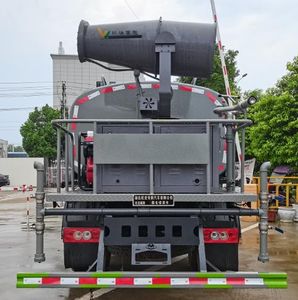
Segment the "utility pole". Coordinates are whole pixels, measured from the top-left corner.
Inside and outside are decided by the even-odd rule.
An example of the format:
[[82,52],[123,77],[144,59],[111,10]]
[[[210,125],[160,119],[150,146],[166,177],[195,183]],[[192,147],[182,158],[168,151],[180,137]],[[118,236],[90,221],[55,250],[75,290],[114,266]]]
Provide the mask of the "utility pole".
[[60,104],[61,108],[61,119],[66,119],[66,82],[64,81],[62,81],[62,91],[61,106]]
[[[69,189],[69,184],[68,180],[69,176],[68,177],[69,167],[69,159],[68,146],[69,144],[68,139],[68,135],[65,135],[64,155],[64,160],[65,166],[64,170],[65,170],[64,176],[62,175],[64,177],[65,181],[65,188],[67,192]],[[61,107],[61,119],[66,119],[67,117],[66,97],[66,82],[64,81],[62,81],[62,88]]]

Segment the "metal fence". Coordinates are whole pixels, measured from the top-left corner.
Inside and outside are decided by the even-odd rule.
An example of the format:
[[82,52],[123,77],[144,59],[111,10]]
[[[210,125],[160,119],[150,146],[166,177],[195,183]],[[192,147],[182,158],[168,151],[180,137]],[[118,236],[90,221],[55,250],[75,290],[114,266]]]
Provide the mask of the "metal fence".
[[[272,200],[270,204],[270,208],[278,208],[279,206],[283,206],[288,207],[292,204],[298,203],[298,177],[292,176],[270,176],[272,177],[267,177],[269,194],[272,196]],[[260,193],[260,177],[253,177],[253,183],[257,184],[257,192]]]

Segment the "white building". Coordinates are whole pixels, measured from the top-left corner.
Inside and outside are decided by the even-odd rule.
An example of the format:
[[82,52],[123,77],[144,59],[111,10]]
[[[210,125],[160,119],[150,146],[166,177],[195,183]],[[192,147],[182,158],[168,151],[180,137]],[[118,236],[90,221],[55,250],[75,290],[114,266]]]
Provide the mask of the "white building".
[[[70,106],[79,95],[86,91],[96,87],[96,83],[102,81],[103,77],[107,84],[120,83],[134,81],[133,72],[121,72],[109,71],[97,65],[88,62],[80,63],[77,55],[70,55],[64,54],[64,50],[62,46],[62,42],[59,42],[58,54],[50,54],[53,61],[53,107],[59,108],[61,104],[62,94],[62,83],[65,82],[66,92],[66,106]],[[117,68],[117,66],[101,62],[104,65],[111,68]],[[144,77],[142,74],[139,80],[144,81]]]
[[7,158],[8,148],[8,141],[1,139],[0,140],[0,158]]

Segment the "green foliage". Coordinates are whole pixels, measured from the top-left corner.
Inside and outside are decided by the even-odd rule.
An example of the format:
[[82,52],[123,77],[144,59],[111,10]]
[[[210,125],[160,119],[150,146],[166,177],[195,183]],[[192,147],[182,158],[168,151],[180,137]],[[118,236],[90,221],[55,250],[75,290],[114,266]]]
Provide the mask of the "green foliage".
[[16,146],[12,144],[9,144],[8,147],[8,152],[24,152],[24,150],[22,146]]
[[39,109],[35,107],[35,110],[29,114],[28,120],[21,126],[20,132],[23,138],[23,147],[30,157],[45,157],[52,158],[56,156],[56,132],[51,124],[51,120],[60,118],[60,113],[58,110],[54,109],[47,105]]
[[[213,67],[212,72],[210,78],[206,79],[199,79],[196,81],[196,85],[207,87],[216,91],[221,94],[226,94],[226,92],[221,64],[218,48],[216,47],[214,58]],[[236,59],[239,52],[234,50],[227,50],[225,53],[225,60],[228,72],[230,86],[232,94],[239,94],[239,88],[237,87],[237,83],[236,79],[239,75],[239,71],[237,67]],[[186,83],[191,83],[193,79],[192,77],[181,77],[178,81]]]
[[298,161],[297,157],[298,149],[298,64],[298,56],[290,63],[288,63],[287,68],[289,72],[279,80],[275,87],[262,94],[258,91],[260,98],[257,104],[252,107],[247,116],[254,121],[254,126],[248,129],[247,150],[247,154],[255,157],[260,162],[268,160],[275,166],[285,164],[298,169]]
[[298,100],[298,56],[296,56],[293,60],[292,62],[288,62],[287,67],[288,73],[281,78],[282,79],[277,82],[275,93],[278,95],[283,94],[281,93],[287,92]]

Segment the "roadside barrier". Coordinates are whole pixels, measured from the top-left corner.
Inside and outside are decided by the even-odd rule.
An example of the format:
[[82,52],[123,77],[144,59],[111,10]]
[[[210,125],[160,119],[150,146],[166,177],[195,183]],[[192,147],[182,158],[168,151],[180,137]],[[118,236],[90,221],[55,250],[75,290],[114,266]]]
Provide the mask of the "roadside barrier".
[[[272,177],[267,177],[268,181],[268,185],[269,195],[271,195],[273,199],[271,202],[270,208],[277,208],[281,206],[289,207],[293,202],[298,204],[298,177],[290,176],[270,176]],[[253,177],[253,183],[257,183],[257,191],[259,195],[260,189],[260,177]]]
[[33,191],[33,185],[28,185],[30,186],[23,184],[25,185],[17,186],[13,186],[15,187],[9,186],[4,186],[0,187],[0,192],[14,191],[17,192],[21,191],[22,192]]

